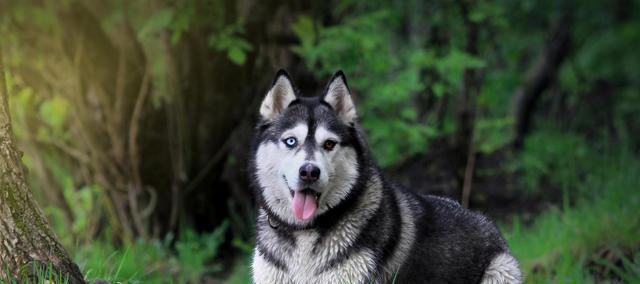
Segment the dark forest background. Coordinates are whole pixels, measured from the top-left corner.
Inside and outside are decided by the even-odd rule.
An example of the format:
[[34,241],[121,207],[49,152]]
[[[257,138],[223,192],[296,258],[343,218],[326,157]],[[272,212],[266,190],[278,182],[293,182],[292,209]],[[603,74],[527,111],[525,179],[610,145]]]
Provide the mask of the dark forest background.
[[346,73],[358,107],[359,115],[377,161],[391,176],[416,191],[447,196],[496,219],[531,283],[640,283],[640,39],[640,2],[635,0],[595,1],[466,1],[275,1],[271,0],[105,1],[1,1],[0,6],[0,39],[5,62],[12,123],[35,196],[61,240],[89,280],[102,279],[135,283],[163,282],[250,283],[249,258],[253,245],[253,203],[246,165],[258,107],[276,70],[286,68],[304,95],[318,95],[331,74],[340,68]]

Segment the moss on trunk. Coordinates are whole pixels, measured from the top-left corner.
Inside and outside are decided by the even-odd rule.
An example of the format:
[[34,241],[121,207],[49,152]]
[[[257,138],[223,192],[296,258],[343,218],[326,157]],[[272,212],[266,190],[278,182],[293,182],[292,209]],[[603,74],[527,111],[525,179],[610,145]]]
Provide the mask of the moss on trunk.
[[52,273],[68,279],[68,283],[85,283],[79,268],[72,261],[49,226],[44,214],[37,205],[25,180],[24,173],[21,162],[21,154],[15,146],[7,100],[8,99],[3,60],[2,42],[0,42],[0,262],[2,266],[0,270],[0,279],[31,277],[37,276],[31,268],[51,265]]

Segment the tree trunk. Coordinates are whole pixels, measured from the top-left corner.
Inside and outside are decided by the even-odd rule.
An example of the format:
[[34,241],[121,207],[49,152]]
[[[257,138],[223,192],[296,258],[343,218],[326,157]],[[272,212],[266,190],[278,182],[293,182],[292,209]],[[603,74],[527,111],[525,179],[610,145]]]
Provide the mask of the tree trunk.
[[550,32],[550,36],[545,48],[535,61],[530,70],[528,71],[524,82],[516,91],[512,101],[512,111],[515,121],[514,125],[515,131],[514,148],[519,149],[523,147],[524,140],[530,129],[532,117],[539,99],[544,92],[554,81],[558,72],[570,50],[571,30],[573,19],[573,7],[567,7],[564,12],[562,18],[553,24]]
[[35,276],[27,271],[35,265],[44,266],[51,264],[54,273],[68,279],[68,283],[84,283],[83,277],[77,265],[72,262],[69,256],[56,237],[39,207],[35,202],[25,179],[21,161],[21,155],[15,146],[8,106],[8,93],[5,78],[2,49],[0,45],[0,168],[1,172],[0,183],[0,279],[30,277]]

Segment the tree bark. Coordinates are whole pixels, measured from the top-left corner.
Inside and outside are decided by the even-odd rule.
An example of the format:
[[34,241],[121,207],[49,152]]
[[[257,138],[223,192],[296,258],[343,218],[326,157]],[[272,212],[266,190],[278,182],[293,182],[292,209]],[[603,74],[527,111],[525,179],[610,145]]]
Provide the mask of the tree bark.
[[85,283],[82,275],[77,265],[72,262],[69,256],[54,234],[42,212],[36,203],[26,182],[21,162],[21,155],[15,146],[8,105],[8,94],[4,69],[2,47],[0,47],[0,172],[0,279],[32,277],[27,271],[35,265],[51,265],[55,273],[69,279],[67,283]]

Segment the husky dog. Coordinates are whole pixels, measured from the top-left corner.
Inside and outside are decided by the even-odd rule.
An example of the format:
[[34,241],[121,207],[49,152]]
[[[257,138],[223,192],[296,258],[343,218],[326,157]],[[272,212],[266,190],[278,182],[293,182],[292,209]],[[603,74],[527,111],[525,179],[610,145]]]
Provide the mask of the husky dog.
[[440,197],[419,195],[388,180],[373,161],[357,119],[356,110],[344,74],[340,71],[335,74],[320,97],[300,97],[285,70],[280,70],[277,74],[259,109],[261,119],[256,128],[250,170],[258,206],[257,237],[252,266],[254,283],[470,283],[522,283],[522,278],[518,263],[512,255],[496,226],[486,217],[463,208],[454,201]]

